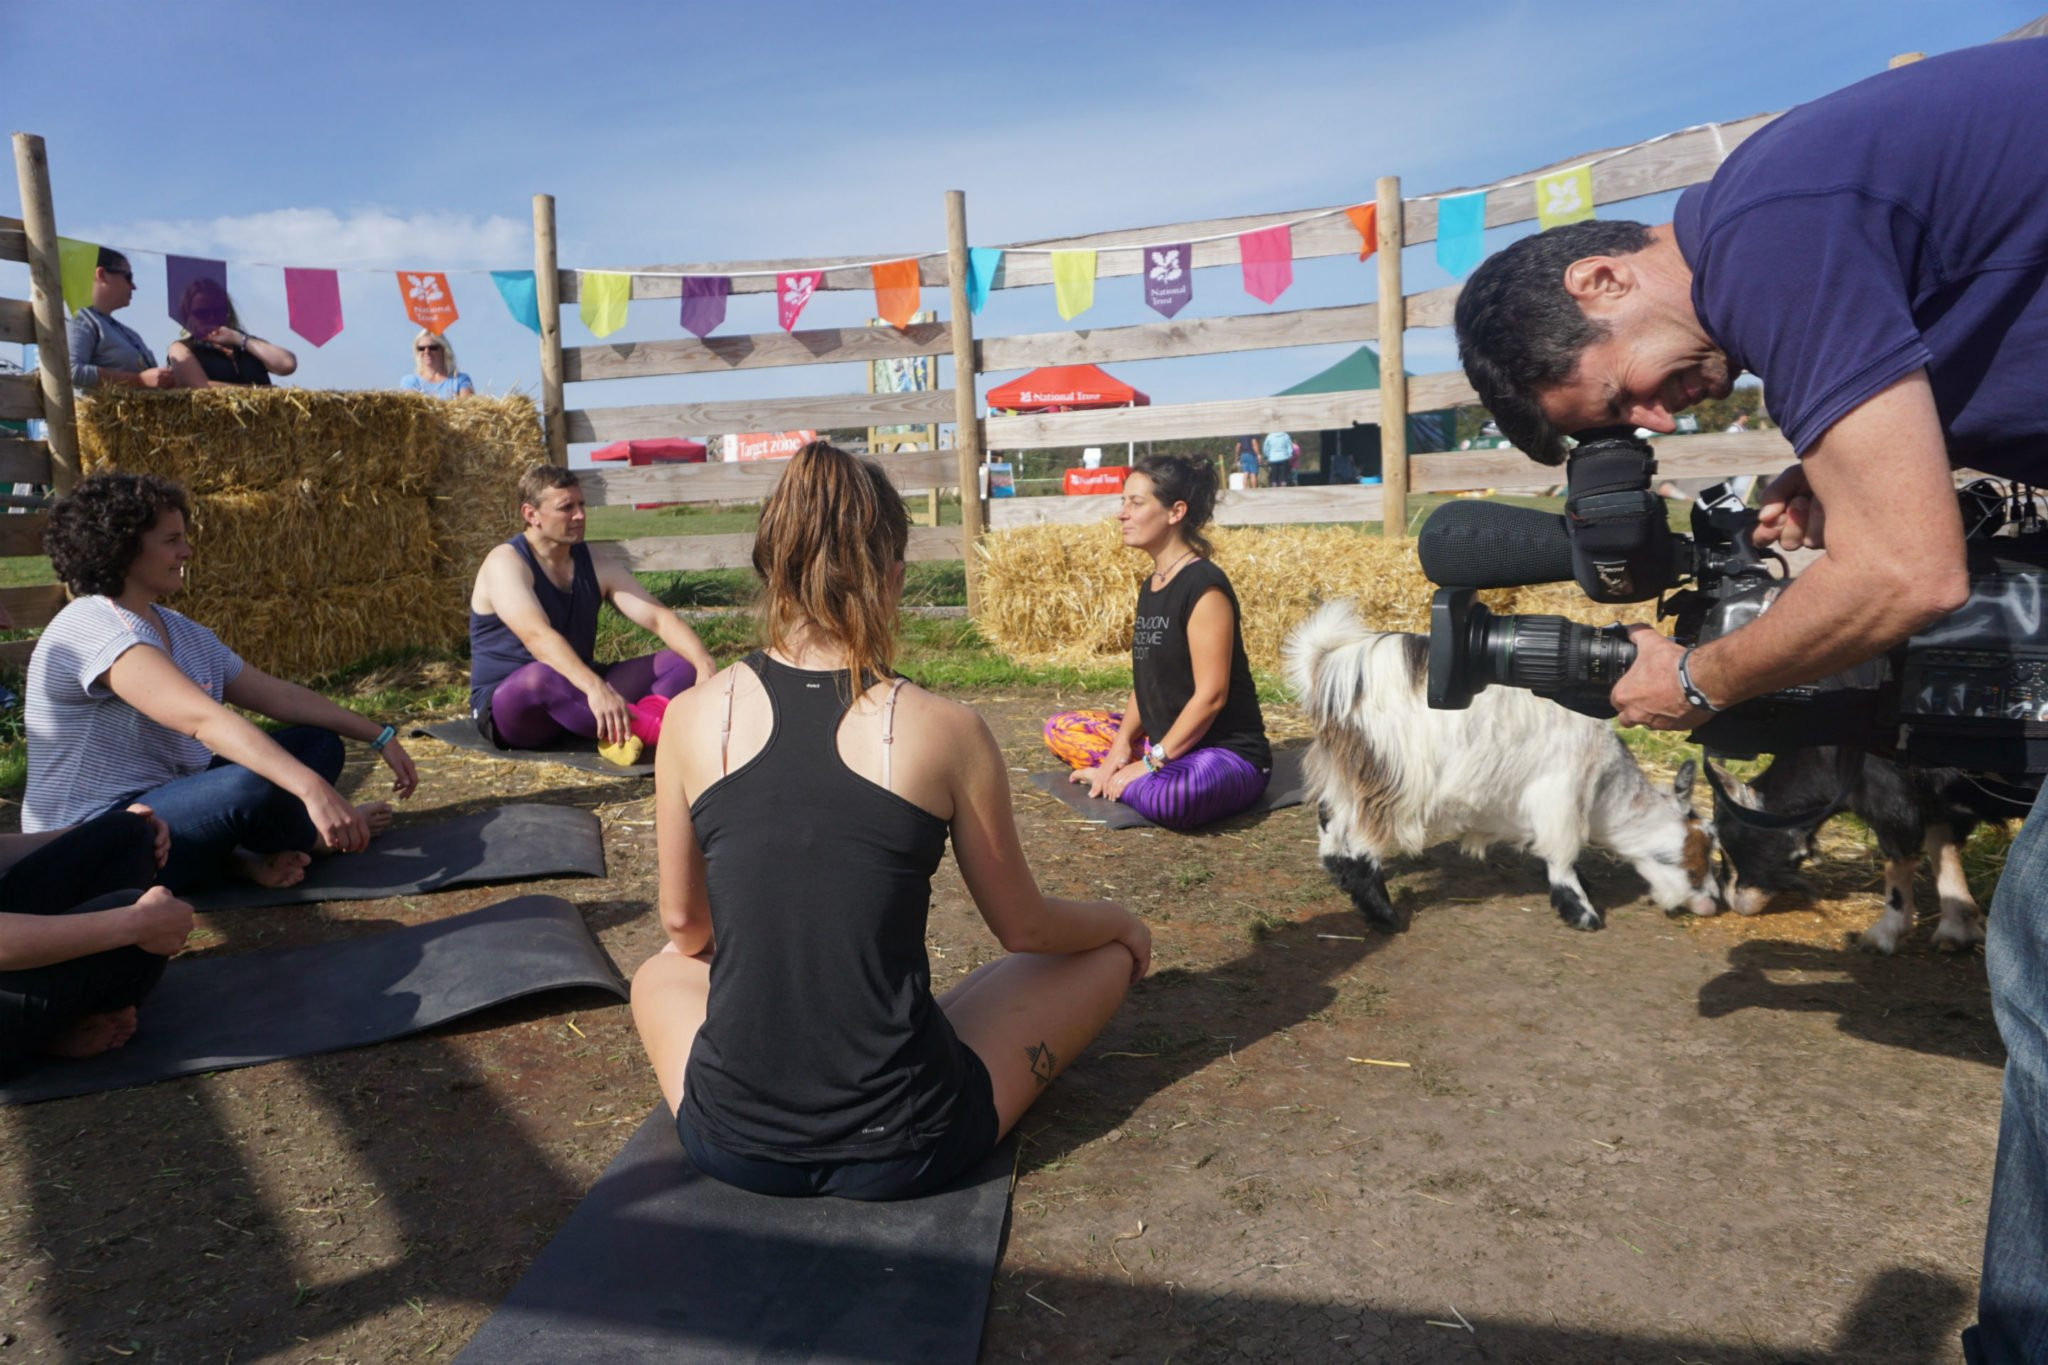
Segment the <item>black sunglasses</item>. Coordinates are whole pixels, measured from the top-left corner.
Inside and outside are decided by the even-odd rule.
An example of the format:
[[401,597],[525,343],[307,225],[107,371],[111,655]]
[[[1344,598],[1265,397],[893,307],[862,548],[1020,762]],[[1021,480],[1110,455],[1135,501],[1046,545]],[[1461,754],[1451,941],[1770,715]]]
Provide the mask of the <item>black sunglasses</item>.
[[116,269],[102,268],[107,275],[121,277],[132,285],[135,281],[131,270],[124,269]]
[[415,347],[416,351],[422,353],[439,351],[443,348],[438,345],[429,344]]

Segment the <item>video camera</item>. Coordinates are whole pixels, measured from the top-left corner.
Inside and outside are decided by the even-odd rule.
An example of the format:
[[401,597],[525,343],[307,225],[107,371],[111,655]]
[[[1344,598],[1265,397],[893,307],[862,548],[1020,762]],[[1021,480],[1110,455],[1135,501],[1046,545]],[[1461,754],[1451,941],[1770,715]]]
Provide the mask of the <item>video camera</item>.
[[[1621,603],[1658,599],[1657,616],[1675,618],[1673,638],[1692,646],[1734,631],[1768,610],[1786,584],[1781,557],[1752,543],[1757,516],[1724,484],[1708,489],[1692,504],[1690,536],[1670,531],[1664,500],[1652,491],[1657,462],[1650,446],[1624,429],[1588,434],[1569,456],[1565,514],[1484,502],[1445,503],[1430,516],[1417,541],[1422,571],[1439,589],[1432,602],[1427,699],[1433,708],[1462,709],[1489,684],[1523,687],[1595,717],[1613,716],[1607,694],[1633,661],[1636,649],[1621,626],[1594,627],[1547,615],[1496,615],[1476,600],[1476,589],[1574,581],[1594,601]],[[1693,732],[1709,753],[1740,758],[1816,745],[1849,745],[1913,763],[2016,777],[2048,773],[2048,531],[2029,488],[2002,488],[1986,480],[1961,489],[1972,592],[1963,606],[1891,651],[1852,670],[1734,705]]]

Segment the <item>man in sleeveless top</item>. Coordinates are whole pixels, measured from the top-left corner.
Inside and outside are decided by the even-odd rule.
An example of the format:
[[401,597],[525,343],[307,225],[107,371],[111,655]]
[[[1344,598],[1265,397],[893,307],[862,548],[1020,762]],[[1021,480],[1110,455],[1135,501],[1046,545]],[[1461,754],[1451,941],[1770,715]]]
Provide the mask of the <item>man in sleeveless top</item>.
[[[526,529],[487,555],[473,587],[470,605],[472,716],[482,734],[503,748],[540,748],[571,734],[615,747],[635,738],[651,747],[659,733],[660,709],[670,698],[717,671],[712,658],[690,626],[652,596],[620,562],[594,557],[585,544],[585,501],[577,475],[563,466],[541,465],[522,477],[520,513]],[[594,661],[598,611],[605,601],[667,646],[657,653],[602,666]]]

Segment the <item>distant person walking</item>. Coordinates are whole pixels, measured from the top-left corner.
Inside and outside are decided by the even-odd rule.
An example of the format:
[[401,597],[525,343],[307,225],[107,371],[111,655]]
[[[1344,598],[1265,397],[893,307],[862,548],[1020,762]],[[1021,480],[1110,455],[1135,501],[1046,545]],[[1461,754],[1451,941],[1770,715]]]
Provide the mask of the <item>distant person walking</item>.
[[1294,456],[1295,446],[1289,433],[1282,431],[1268,433],[1264,440],[1263,452],[1268,473],[1268,486],[1277,487],[1294,486]]

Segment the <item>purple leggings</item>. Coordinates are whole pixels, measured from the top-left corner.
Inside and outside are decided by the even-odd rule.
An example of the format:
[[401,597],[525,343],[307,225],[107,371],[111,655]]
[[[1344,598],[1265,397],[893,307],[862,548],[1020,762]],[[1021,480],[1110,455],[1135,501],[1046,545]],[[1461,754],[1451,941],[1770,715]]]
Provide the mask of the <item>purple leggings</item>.
[[1161,827],[1177,830],[1196,829],[1247,809],[1264,793],[1270,776],[1240,754],[1218,747],[1200,747],[1129,783],[1119,799]]
[[[541,748],[567,733],[591,739],[597,736],[597,723],[584,694],[557,671],[538,660],[516,669],[495,687],[490,698],[491,724],[501,743],[512,748]],[[666,648],[654,654],[621,661],[599,670],[603,678],[629,705],[651,695],[673,697],[693,685],[697,678],[693,664]]]
[[[1247,809],[1264,793],[1270,774],[1235,752],[1217,747],[1200,747],[1165,764],[1160,770],[1133,779],[1119,799],[1159,826],[1177,830],[1195,829]],[[1044,726],[1048,747],[1075,768],[1097,767],[1105,756],[1123,719],[1121,713],[1102,711],[1076,711],[1053,716]]]

